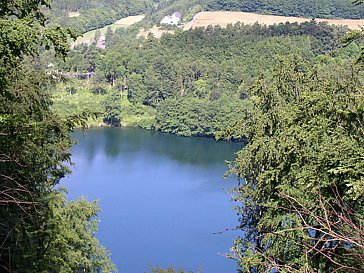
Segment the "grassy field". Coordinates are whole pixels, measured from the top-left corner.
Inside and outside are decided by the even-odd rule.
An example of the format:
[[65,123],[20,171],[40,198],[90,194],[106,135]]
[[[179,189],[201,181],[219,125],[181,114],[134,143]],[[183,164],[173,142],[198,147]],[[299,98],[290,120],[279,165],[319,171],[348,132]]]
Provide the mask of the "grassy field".
[[[97,119],[89,119],[87,123],[91,127],[97,127],[108,126],[103,121],[104,104],[107,94],[101,95],[92,93],[91,89],[93,85],[91,81],[77,80],[75,79],[67,83],[59,83],[52,89],[51,94],[53,101],[52,109],[61,116],[64,117],[72,116],[81,114],[84,110],[101,113]],[[140,127],[150,129],[154,126],[156,113],[156,109],[140,104],[135,104],[130,103],[127,97],[127,92],[124,92],[121,101],[121,126]],[[103,86],[107,92],[110,92],[110,86],[106,84]],[[72,88],[74,91],[73,95],[68,91]]]
[[[209,25],[220,25],[225,28],[229,24],[234,24],[240,21],[245,24],[253,24],[257,22],[261,24],[270,25],[289,22],[297,22],[301,23],[312,19],[306,18],[291,17],[268,15],[264,15],[252,13],[242,12],[215,11],[213,12],[201,12],[196,14],[191,22],[187,23],[183,30],[199,27],[206,27]],[[337,19],[316,19],[316,21],[321,22],[328,22],[329,24],[340,25],[347,25],[351,29],[360,29],[360,26],[364,26],[364,20],[349,20],[345,19],[341,20]]]
[[[103,104],[106,96],[100,95],[94,95],[91,91],[92,84],[89,82],[77,80],[64,84],[62,83],[57,84],[55,88],[52,88],[51,94],[53,101],[52,109],[60,115],[60,116],[65,117],[77,115],[82,113],[83,111],[88,110],[96,112],[103,112]],[[103,118],[100,116],[97,120],[92,119],[88,120],[88,124],[92,127],[97,126],[101,126],[103,123]],[[71,95],[69,92],[70,88],[74,89],[76,93]]]
[[[101,36],[105,35],[106,31],[109,26],[114,32],[117,28],[126,27],[127,27],[142,20],[145,16],[146,15],[139,15],[135,16],[130,16],[119,20],[110,25],[97,29],[101,31]],[[73,46],[77,44],[85,43],[89,43],[94,37],[97,30],[93,30],[83,34],[83,37],[79,37],[72,45]]]

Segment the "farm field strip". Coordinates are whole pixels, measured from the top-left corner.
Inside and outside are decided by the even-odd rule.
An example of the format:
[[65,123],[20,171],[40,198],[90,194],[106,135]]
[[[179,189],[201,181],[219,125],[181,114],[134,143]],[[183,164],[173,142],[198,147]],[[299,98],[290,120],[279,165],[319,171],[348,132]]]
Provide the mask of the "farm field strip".
[[[257,22],[266,25],[270,25],[289,22],[291,23],[296,22],[300,23],[312,20],[309,18],[291,17],[271,15],[266,15],[244,12],[215,11],[210,12],[200,12],[195,15],[192,21],[191,21],[185,25],[184,30],[199,27],[206,27],[209,25],[219,25],[225,27],[229,24],[234,24],[240,22],[246,24],[253,24]],[[360,26],[364,26],[364,19],[359,20],[343,19],[314,19],[318,22],[326,22],[330,24],[337,25],[346,25],[350,29],[360,29]]]

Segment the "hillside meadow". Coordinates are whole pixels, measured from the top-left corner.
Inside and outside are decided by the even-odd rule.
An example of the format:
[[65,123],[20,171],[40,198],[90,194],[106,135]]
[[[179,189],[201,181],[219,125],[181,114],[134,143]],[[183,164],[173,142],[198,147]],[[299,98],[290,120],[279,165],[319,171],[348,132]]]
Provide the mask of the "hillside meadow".
[[[301,23],[312,20],[311,18],[289,17],[285,16],[267,15],[258,14],[245,12],[225,11],[203,11],[205,12],[200,12],[195,15],[192,21],[191,21],[185,25],[184,30],[200,27],[206,27],[209,25],[219,25],[225,27],[229,24],[234,24],[240,22],[246,24],[253,24],[257,22],[260,24],[268,25],[272,25],[276,24],[289,22],[291,23],[296,22]],[[348,26],[348,28],[353,30],[360,29],[360,26],[364,26],[364,19],[359,20],[349,19],[314,19],[318,22],[326,22],[331,25],[344,25]]]

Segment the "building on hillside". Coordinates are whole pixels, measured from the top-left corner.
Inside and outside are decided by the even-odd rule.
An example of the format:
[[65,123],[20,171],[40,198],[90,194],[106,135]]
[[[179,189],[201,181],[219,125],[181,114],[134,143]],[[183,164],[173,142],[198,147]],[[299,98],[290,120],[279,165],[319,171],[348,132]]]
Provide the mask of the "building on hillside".
[[179,12],[175,12],[171,15],[168,15],[163,18],[160,23],[162,26],[162,24],[173,25],[177,25],[181,22],[182,18],[182,14]]
[[172,17],[169,15],[166,16],[162,19],[160,23],[161,25],[164,24],[172,24],[173,22],[172,21]]
[[178,18],[181,22],[182,19],[182,14],[179,12],[174,12],[172,15],[172,17]]
[[97,41],[96,46],[97,47],[101,49],[105,49],[106,47],[106,41],[105,36],[100,36],[99,40]]

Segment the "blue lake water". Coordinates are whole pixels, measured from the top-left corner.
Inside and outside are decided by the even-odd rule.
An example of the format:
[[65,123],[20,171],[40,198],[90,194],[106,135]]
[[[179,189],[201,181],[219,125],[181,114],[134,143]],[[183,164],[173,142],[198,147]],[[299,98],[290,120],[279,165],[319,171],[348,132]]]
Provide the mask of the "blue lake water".
[[121,273],[137,273],[150,272],[150,267],[157,264],[165,268],[171,266],[180,267],[197,272],[199,267],[206,273],[231,273],[236,272],[235,262],[224,257],[222,253],[228,253],[234,239],[238,234],[232,231],[215,234],[228,228],[237,227],[238,221],[228,191],[237,182],[234,177],[224,181],[223,176],[228,167],[224,161],[234,159],[234,153],[242,148],[242,144],[221,142],[203,138],[187,138],[132,128],[106,128],[102,129],[91,129],[84,138],[82,132],[75,132],[73,137],[79,141],[72,151],[72,159],[76,164],[71,175],[63,180],[62,185],[68,189],[70,200],[84,195],[89,200],[99,199],[102,210],[98,236],[103,245],[112,252],[112,259]]

